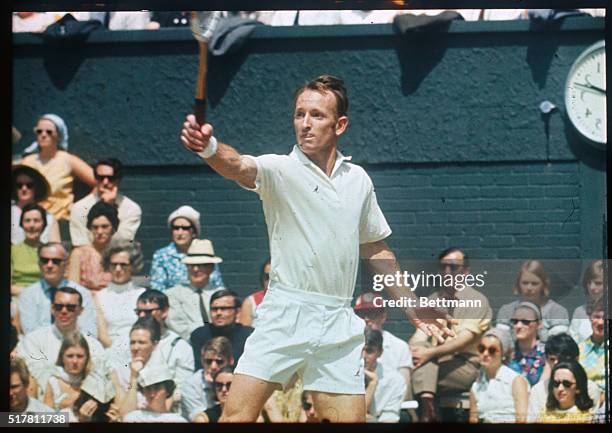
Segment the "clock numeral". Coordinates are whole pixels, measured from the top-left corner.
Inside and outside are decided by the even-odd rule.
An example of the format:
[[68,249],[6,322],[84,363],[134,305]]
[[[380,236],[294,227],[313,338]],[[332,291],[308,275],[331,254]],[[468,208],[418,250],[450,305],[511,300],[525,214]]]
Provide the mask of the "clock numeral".
[[600,73],[601,71],[601,64],[599,61],[597,64],[597,73]]
[[593,113],[587,108],[585,113],[585,117],[587,117],[587,118]]
[[595,125],[596,129],[601,130],[602,119],[598,118],[597,120],[596,118]]

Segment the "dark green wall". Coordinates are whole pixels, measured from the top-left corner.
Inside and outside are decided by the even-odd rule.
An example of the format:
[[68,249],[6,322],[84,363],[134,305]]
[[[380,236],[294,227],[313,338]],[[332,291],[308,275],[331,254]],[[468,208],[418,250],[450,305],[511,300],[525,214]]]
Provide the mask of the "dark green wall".
[[[350,98],[350,126],[340,148],[368,170],[377,188],[379,201],[394,231],[389,243],[403,259],[428,259],[450,245],[464,246],[472,257],[500,259],[585,259],[601,257],[605,206],[605,155],[580,141],[565,116],[563,86],[572,63],[587,46],[604,37],[604,19],[573,18],[554,27],[536,27],[528,22],[455,22],[445,31],[399,36],[388,25],[278,28],[259,27],[239,54],[209,60],[209,117],[218,137],[248,154],[286,153],[292,144],[291,110],[293,90],[312,76],[327,72],[345,78]],[[13,124],[25,133],[16,153],[33,139],[31,129],[37,115],[53,111],[66,119],[71,133],[71,150],[92,163],[99,157],[118,156],[129,166],[123,187],[127,194],[141,204],[144,214],[139,236],[149,260],[153,250],[167,243],[166,216],[180,204],[191,204],[202,212],[205,232],[225,259],[222,268],[228,285],[243,294],[256,284],[258,267],[267,255],[267,236],[258,198],[214,174],[179,144],[178,135],[184,115],[191,110],[197,66],[197,46],[187,29],[166,29],[157,31],[97,32],[82,46],[48,45],[32,34],[14,36]],[[546,99],[560,108],[549,117],[548,130],[537,106]],[[568,294],[573,283],[566,282],[557,293]],[[509,297],[508,281],[498,288]]]

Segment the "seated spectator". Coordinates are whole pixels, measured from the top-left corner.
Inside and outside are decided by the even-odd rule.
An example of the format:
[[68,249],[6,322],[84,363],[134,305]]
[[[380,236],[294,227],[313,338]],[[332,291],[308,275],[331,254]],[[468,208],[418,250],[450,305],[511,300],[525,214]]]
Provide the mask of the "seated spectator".
[[87,226],[88,214],[94,205],[101,201],[112,205],[117,208],[119,224],[113,236],[113,240],[120,240],[133,241],[140,226],[142,212],[140,206],[132,200],[120,192],[120,184],[123,177],[123,166],[121,162],[114,158],[99,160],[94,166],[95,186],[92,192],[82,199],[76,202],[72,208],[70,216],[70,233],[72,245],[77,246],[88,245],[92,243],[92,234]]
[[[550,371],[558,362],[565,361],[578,361],[579,357],[579,347],[569,334],[558,334],[550,338],[545,344],[546,370]],[[548,396],[548,390],[550,378],[548,373],[548,377],[542,376],[542,379],[530,389],[529,396],[529,401],[528,422],[532,423],[538,421],[539,416],[545,409]],[[587,386],[589,395],[594,402],[600,401],[600,396],[606,395],[601,393],[596,383],[589,380]]]
[[[596,383],[599,387],[604,397],[606,388],[606,350],[604,342],[605,311],[604,311],[603,296],[595,300],[591,300],[587,306],[587,310],[592,326],[592,334],[588,337],[579,343],[580,356],[579,361],[586,371],[588,379]],[[599,400],[594,403],[599,404]]]
[[364,361],[364,371],[366,388],[365,398],[367,415],[365,421],[395,423],[399,422],[401,405],[406,391],[406,385],[402,376],[391,366],[377,361],[383,353],[383,337],[381,332],[367,327],[365,331],[365,344],[362,353]]
[[245,326],[250,326],[254,328],[254,324],[257,318],[256,308],[262,302],[268,287],[270,276],[269,276],[271,265],[269,258],[263,265],[260,272],[260,290],[253,293],[243,300],[239,315],[238,322]]
[[[193,239],[199,237],[201,232],[200,223],[200,213],[189,206],[181,206],[170,214],[168,218],[168,226],[171,230],[172,242],[164,248],[158,249],[154,254],[150,274],[150,285],[153,289],[164,291],[179,284],[189,286],[189,281],[187,267],[181,260],[185,257]],[[223,283],[218,265],[216,264],[215,269],[210,276],[210,283],[212,288],[223,287]]]
[[95,187],[95,180],[92,167],[80,158],[67,152],[68,146],[68,130],[64,121],[58,116],[54,114],[45,114],[39,118],[35,130],[37,140],[24,151],[29,154],[22,159],[21,163],[36,169],[45,176],[51,187],[51,194],[40,204],[58,220],[68,220],[74,199],[73,182],[75,176],[91,187]]
[[586,302],[574,310],[569,330],[570,335],[579,343],[589,337],[592,333],[591,322],[586,310],[588,301],[595,300],[603,295],[604,285],[603,264],[602,260],[592,261],[586,269],[582,280],[582,284],[586,297]]
[[114,403],[115,391],[109,378],[105,375],[94,369],[86,377],[82,383],[79,395],[73,405],[72,410],[78,419],[75,422],[114,422],[119,421],[119,414]]
[[522,301],[529,301],[536,304],[540,308],[543,322],[543,326],[539,329],[539,337],[542,342],[545,342],[549,336],[568,331],[569,323],[569,315],[565,308],[549,298],[550,294],[550,280],[541,262],[534,260],[530,260],[523,263],[519,272],[513,288],[514,293],[519,296],[520,299],[504,305],[500,309],[497,316],[496,326],[502,327],[511,330],[510,319],[517,305]]
[[62,342],[54,370],[48,380],[44,396],[44,403],[50,407],[57,411],[69,411],[69,419],[73,420],[77,419],[72,411],[72,407],[79,395],[82,382],[92,368],[92,364],[88,345],[86,339],[79,333],[67,335]]
[[320,423],[321,421],[318,417],[314,405],[314,401],[310,392],[306,391],[303,391],[301,397],[302,406],[302,410],[299,421],[303,423]]
[[[13,245],[21,243],[25,240],[25,234],[23,229],[20,224],[22,209],[29,204],[36,204],[45,200],[50,195],[50,186],[45,177],[34,168],[24,165],[13,165],[12,170],[11,222],[11,242]],[[46,213],[46,223],[40,238],[43,243],[61,241],[59,227],[57,222],[51,213]]]
[[111,280],[107,287],[97,292],[93,300],[96,306],[98,331],[98,338],[106,350],[107,356],[110,364],[127,363],[129,359],[129,330],[138,317],[134,310],[138,297],[146,290],[136,285],[132,280],[132,274],[139,271],[142,266],[142,255],[138,244],[121,240],[111,242],[108,249],[104,251],[102,258],[102,268],[111,275]]
[[[151,317],[140,317],[132,327],[130,333],[130,350],[131,358],[129,364],[116,365],[111,373],[111,379],[115,389],[115,401],[121,418],[136,409],[144,409],[146,406],[146,400],[138,386],[138,378],[142,370],[149,365],[154,350],[159,342],[161,330],[158,322]],[[168,397],[167,407],[172,407],[172,396]],[[150,364],[154,367],[160,365],[154,361]]]
[[200,358],[200,362],[203,368],[198,370],[184,382],[181,388],[181,393],[182,397],[181,404],[182,415],[190,421],[194,421],[197,415],[212,407],[216,404],[216,397],[213,384],[213,378],[219,370],[227,366],[234,366],[235,363],[232,354],[232,349],[231,342],[225,337],[215,337],[202,347]]
[[374,302],[375,294],[370,292],[359,296],[354,307],[355,313],[360,317],[365,320],[366,326],[381,332],[383,336],[383,349],[382,354],[378,361],[387,364],[392,368],[398,371],[403,378],[407,389],[407,394],[404,399],[407,400],[411,399],[411,378],[412,358],[408,344],[388,331],[382,329],[387,318],[387,312],[384,306],[377,307]]
[[167,409],[166,402],[173,394],[176,386],[172,378],[172,374],[167,368],[161,367],[156,367],[147,370],[143,370],[138,378],[138,386],[139,390],[144,396],[146,400],[146,404],[144,409],[131,411],[123,418],[123,422],[173,423],[179,422],[184,423],[188,421],[176,413],[171,412]]
[[593,401],[589,396],[587,389],[587,377],[585,372],[581,365],[575,361],[563,361],[558,363],[553,367],[549,384],[546,409],[541,415],[539,421],[545,423],[591,423],[593,419],[592,411],[594,406]]
[[531,386],[535,385],[540,379],[545,369],[544,343],[539,340],[538,335],[538,330],[542,325],[542,318],[540,310],[538,306],[532,302],[528,301],[522,301],[517,305],[510,321],[512,325],[513,334],[516,342],[513,356],[509,363],[509,367],[515,371],[523,375],[529,382]]
[[11,247],[11,270],[12,274],[11,289],[11,295],[15,297],[19,296],[23,288],[32,284],[39,280],[41,276],[40,268],[38,265],[38,249],[42,244],[41,235],[46,225],[46,211],[40,206],[36,204],[27,204],[23,209],[20,219],[20,225],[25,233],[25,237],[24,241]]
[[[447,338],[444,343],[435,345],[422,331],[417,330],[409,342],[415,367],[412,377],[413,394],[420,400],[419,409],[419,421],[424,422],[431,422],[437,419],[435,399],[436,395],[453,394],[469,391],[479,372],[478,353],[477,349],[481,336],[489,327],[492,315],[488,299],[482,294],[469,285],[458,291],[453,284],[441,288],[431,295],[429,299],[443,299],[476,300],[480,301],[480,307],[458,307],[453,309],[452,316],[457,320],[451,327],[456,336]],[[453,283],[464,279],[464,275],[469,275],[469,260],[465,252],[457,248],[449,248],[439,255],[441,272],[446,276],[452,276]]]
[[217,423],[222,415],[224,406],[227,400],[234,375],[234,366],[225,366],[217,372],[213,378],[213,386],[215,390],[216,397],[218,404],[207,409],[202,413],[200,413],[194,418],[194,422],[205,423]]
[[470,393],[470,423],[482,422],[489,423],[522,423],[526,421],[528,404],[528,393],[529,385],[526,379],[505,365],[508,359],[508,355],[512,348],[512,339],[510,334],[503,329],[493,328],[486,332],[481,339],[478,348],[481,368],[478,379],[473,383]]
[[210,277],[214,269],[214,265],[222,262],[221,258],[216,256],[212,243],[208,240],[194,239],[182,261],[188,268],[189,285],[178,284],[167,291],[169,300],[171,306],[167,321],[168,327],[187,340],[193,331],[193,330],[209,322],[210,313],[210,297],[221,288],[214,288],[211,284]]
[[83,310],[83,299],[81,295],[76,289],[69,287],[60,287],[55,291],[51,312],[54,319],[54,323],[27,333],[17,346],[17,355],[25,359],[30,371],[37,381],[41,388],[41,392],[45,391],[50,377],[57,372],[56,361],[59,357],[63,342],[66,338],[81,338],[72,336],[74,334],[82,334],[87,343],[93,364],[102,371],[106,371],[106,359],[104,350],[99,342],[94,338],[82,333],[77,324],[77,319]]
[[223,336],[228,338],[232,345],[234,359],[238,362],[244,350],[244,346],[247,338],[253,332],[253,328],[244,326],[236,322],[236,318],[239,306],[237,296],[233,291],[224,289],[216,292],[211,296],[210,304],[211,306],[211,322],[194,330],[189,338],[194,352],[195,366],[196,370],[202,368],[197,355],[205,344],[214,337]]
[[64,276],[68,254],[66,248],[60,243],[49,243],[41,246],[38,250],[39,265],[41,269],[42,277],[39,281],[23,289],[19,297],[19,313],[22,332],[27,334],[39,328],[50,325],[53,317],[49,312],[52,306],[53,296],[58,287],[70,287],[75,289],[81,294],[83,310],[78,320],[78,327],[84,335],[96,337],[97,333],[95,311],[91,295],[88,290],[72,281],[66,280]]
[[55,20],[53,14],[49,12],[13,12],[12,19],[12,32],[17,33],[27,32],[40,33],[44,31],[48,25],[52,24]]
[[[138,297],[136,312],[139,318],[149,316],[156,320],[160,326],[160,340],[154,351],[157,359],[163,360],[173,374],[173,381],[178,388],[194,373],[194,359],[191,346],[177,334],[171,330],[167,328],[166,323],[169,310],[169,299],[164,293],[149,288]],[[178,392],[175,393],[175,402],[179,402],[180,396]]]
[[90,210],[87,216],[87,227],[90,231],[92,239],[91,245],[84,245],[74,248],[69,257],[69,261],[67,271],[67,277],[72,280],[93,291],[97,291],[107,286],[111,279],[111,273],[103,270],[102,265],[102,255],[108,247],[111,241],[112,236],[116,231],[119,223],[116,206],[103,202],[97,202]]
[[40,238],[46,224],[46,211],[40,206],[36,204],[26,204],[20,217],[20,225],[25,233],[25,241],[11,247],[11,309],[12,313],[11,317],[16,327],[20,327],[18,308],[18,298],[23,288],[32,284],[39,280],[41,276],[41,272],[38,263],[38,249],[42,243]]
[[9,408],[10,412],[21,413],[54,412],[53,410],[36,399],[29,396],[27,390],[29,385],[30,375],[25,361],[21,358],[16,358],[10,361],[9,398]]

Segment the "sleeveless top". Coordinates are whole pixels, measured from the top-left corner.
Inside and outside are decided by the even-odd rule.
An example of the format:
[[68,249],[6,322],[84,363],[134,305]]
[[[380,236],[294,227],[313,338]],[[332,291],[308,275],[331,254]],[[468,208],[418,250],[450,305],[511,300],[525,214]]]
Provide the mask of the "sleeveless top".
[[39,203],[58,220],[68,220],[70,216],[70,210],[74,201],[72,169],[70,165],[67,152],[58,150],[55,156],[45,163],[40,160],[38,153],[26,156],[21,163],[37,170],[43,174],[49,183],[51,188],[51,193],[48,198]]

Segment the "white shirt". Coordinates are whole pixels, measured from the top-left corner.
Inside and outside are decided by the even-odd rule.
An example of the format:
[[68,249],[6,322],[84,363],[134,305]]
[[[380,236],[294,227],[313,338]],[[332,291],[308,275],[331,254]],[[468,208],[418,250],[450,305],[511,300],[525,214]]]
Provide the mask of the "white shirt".
[[377,422],[386,422],[395,423],[399,422],[400,411],[406,388],[406,384],[403,377],[393,368],[385,364],[377,362],[376,372],[378,380],[373,399],[368,411],[369,414],[375,417]]
[[190,345],[177,334],[170,330],[166,329],[151,358],[152,360],[157,359],[157,354],[162,358],[173,375],[173,379],[176,385],[177,389],[194,373],[194,358],[193,351]]
[[[77,246],[87,245],[91,244],[90,232],[87,228],[87,215],[91,209],[100,199],[98,193],[91,193],[75,203],[71,209],[69,226],[72,245]],[[119,193],[116,199],[118,213],[119,225],[117,231],[113,236],[113,239],[133,240],[141,223],[141,216],[142,212],[140,206],[132,200],[125,196]]]
[[385,24],[392,23],[395,16],[403,12],[399,10],[340,10],[340,18],[341,24],[347,25],[358,24]]
[[299,290],[352,300],[359,262],[359,245],[384,239],[390,235],[391,231],[377,202],[373,185],[369,177],[361,167],[347,162],[348,158],[339,152],[330,178],[309,159],[296,145],[290,155],[265,155],[253,158],[258,166],[254,192],[258,193],[262,201],[272,256],[270,278],[272,287],[286,286]]
[[31,397],[28,397],[28,404],[24,411],[24,413],[33,412],[55,412],[54,410],[38,400]]
[[471,390],[475,396],[477,404],[478,413],[478,417],[487,423],[516,423],[516,414],[512,390],[512,386],[513,380],[520,374],[502,364],[494,378],[488,379],[484,370],[480,369],[480,374],[476,381],[472,384]]
[[[18,356],[24,359],[32,376],[38,381],[39,389],[44,393],[47,382],[54,370],[64,337],[55,325],[49,325],[35,330],[25,335],[19,342],[16,348]],[[89,336],[84,336],[88,344],[93,364],[102,371],[106,371],[106,359],[105,352],[99,341]]]
[[224,289],[224,287],[211,288],[210,282],[203,289],[200,296],[196,291],[196,289],[190,286],[178,285],[171,288],[166,292],[169,302],[169,312],[166,321],[167,327],[177,333],[184,339],[189,341],[190,335],[193,330],[204,325],[200,309],[200,305],[199,296],[203,298],[204,306],[210,322],[210,298],[214,292]]
[[149,423],[185,423],[188,421],[178,414],[169,412],[165,413],[159,413],[146,410],[137,410],[130,412],[123,418],[122,422],[134,423],[138,422]]
[[402,340],[386,330],[382,330],[383,340],[383,352],[378,361],[385,363],[397,370],[401,368],[412,368],[413,366],[411,353],[407,342]]
[[586,305],[581,305],[575,309],[573,313],[572,318],[570,325],[569,332],[576,342],[578,343],[586,339],[592,335],[592,328],[590,319],[586,311]]
[[107,357],[109,364],[113,366],[123,363],[129,363],[130,356],[129,339],[129,333],[133,324],[135,323],[138,317],[134,310],[137,304],[137,300],[140,295],[146,289],[136,286],[131,282],[120,285],[111,282],[108,287],[101,290],[97,293],[97,299],[100,305],[102,313],[107,325],[108,335],[112,342],[112,346],[106,349]]

